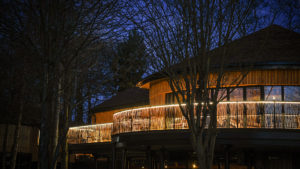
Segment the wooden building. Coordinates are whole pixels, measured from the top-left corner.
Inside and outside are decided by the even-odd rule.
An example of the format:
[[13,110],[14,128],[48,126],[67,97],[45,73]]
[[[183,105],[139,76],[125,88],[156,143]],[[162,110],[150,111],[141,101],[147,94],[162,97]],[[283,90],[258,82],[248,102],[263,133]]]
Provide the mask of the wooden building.
[[[38,158],[38,150],[39,128],[40,123],[39,120],[39,115],[37,109],[27,105],[24,108],[22,123],[20,128],[20,132],[18,144],[16,164],[16,168],[29,169],[33,169],[37,168]],[[14,111],[8,111],[1,107],[0,128],[0,155],[1,159],[0,164],[2,168],[2,163],[3,155],[5,154],[4,158],[6,163],[6,169],[10,166],[9,162],[11,157],[11,152],[14,140],[15,140],[15,130],[17,125],[17,121],[16,116]]]
[[[300,154],[300,34],[291,31],[276,25],[272,25],[235,41],[229,44],[230,51],[225,62],[226,68],[226,83],[222,84],[222,92],[227,92],[232,86],[237,88],[218,104],[217,123],[218,130],[215,153],[214,168],[219,169],[239,168],[244,169],[293,169],[300,168],[299,158]],[[174,168],[197,168],[195,161],[195,156],[190,143],[190,135],[186,121],[175,102],[174,97],[168,83],[168,79],[160,73],[156,73],[142,80],[137,86],[143,89],[130,89],[99,105],[93,118],[94,125],[71,128],[69,136],[70,152],[74,154],[86,153],[92,155],[96,162],[95,168],[146,168],[151,169]],[[237,87],[232,81],[240,72],[245,70],[249,73]],[[212,51],[218,53],[219,48]],[[215,77],[212,72],[211,78]]]

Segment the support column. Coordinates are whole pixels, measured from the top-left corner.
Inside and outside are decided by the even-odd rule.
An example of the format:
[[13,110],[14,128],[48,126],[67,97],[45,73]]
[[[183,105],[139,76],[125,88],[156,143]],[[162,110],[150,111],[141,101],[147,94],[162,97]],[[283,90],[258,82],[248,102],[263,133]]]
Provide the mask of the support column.
[[95,165],[95,169],[98,169],[97,156],[94,156]]
[[125,149],[126,148],[122,149],[122,169],[127,169],[127,156],[126,158],[127,154],[127,150]]
[[226,146],[225,149],[225,159],[224,157],[225,161],[225,169],[230,169],[230,157],[229,146]]
[[186,169],[189,169],[189,159],[187,157],[186,162]]
[[117,169],[116,166],[116,147],[115,143],[113,143],[112,152],[112,169]]
[[165,162],[164,155],[164,150],[163,147],[160,151],[160,164],[159,162],[160,166],[160,169],[164,169],[164,160]]
[[151,147],[148,147],[147,150],[147,157],[148,169],[153,169],[152,164],[152,160],[151,151]]

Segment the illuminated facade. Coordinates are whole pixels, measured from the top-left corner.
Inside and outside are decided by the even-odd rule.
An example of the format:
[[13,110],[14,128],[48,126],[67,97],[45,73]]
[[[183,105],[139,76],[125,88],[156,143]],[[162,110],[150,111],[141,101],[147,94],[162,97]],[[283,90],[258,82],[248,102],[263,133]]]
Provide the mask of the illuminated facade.
[[[234,42],[241,45],[232,58],[236,62],[248,63],[249,70],[247,75],[237,88],[218,104],[217,120],[218,134],[216,144],[216,152],[214,164],[214,168],[260,168],[264,169],[273,168],[299,168],[300,164],[295,158],[300,156],[300,38],[299,34],[277,26],[271,26]],[[195,155],[189,142],[188,124],[181,113],[168,84],[168,79],[155,73],[142,81],[137,86],[149,90],[148,101],[145,105],[130,105],[121,107],[113,105],[105,110],[95,113],[93,125],[70,128],[68,138],[72,153],[77,153],[84,150],[79,148],[81,143],[89,143],[94,146],[99,145],[97,150],[88,150],[90,145],[86,144],[86,152],[94,153],[95,157],[106,158],[106,167],[141,168],[196,168],[194,161]],[[256,55],[254,50],[267,33],[271,40],[267,42],[262,54]],[[231,63],[227,65],[229,78],[235,76],[238,71]],[[130,97],[138,98],[130,92],[127,96],[118,97],[121,100],[130,100]],[[225,84],[222,88],[222,92],[227,93],[232,86]],[[103,145],[108,143],[111,147],[108,152],[103,152]],[[240,57],[242,54],[247,56],[241,60],[236,60],[235,57]],[[117,100],[115,105],[122,104]]]

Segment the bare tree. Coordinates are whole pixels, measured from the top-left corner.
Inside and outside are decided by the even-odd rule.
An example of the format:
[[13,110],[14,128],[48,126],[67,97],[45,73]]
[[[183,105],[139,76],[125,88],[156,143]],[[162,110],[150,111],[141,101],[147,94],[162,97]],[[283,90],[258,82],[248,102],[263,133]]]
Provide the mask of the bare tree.
[[[82,70],[87,70],[92,59],[86,55],[89,48],[104,41],[114,35],[116,26],[122,24],[116,14],[121,4],[115,0],[86,1],[82,0],[67,1],[63,0],[57,1],[41,1],[37,0],[31,1],[24,1],[15,0],[7,2],[2,2],[7,6],[6,17],[1,18],[1,35],[18,35],[18,41],[14,42],[30,51],[35,58],[35,64],[40,66],[39,78],[34,81],[40,84],[42,90],[40,94],[41,98],[40,102],[41,106],[41,119],[39,149],[39,168],[43,169],[52,168],[56,168],[56,164],[61,146],[65,151],[66,139],[65,139],[68,129],[69,114],[75,106],[73,95],[74,87],[72,80],[74,80],[79,71],[78,68]],[[63,130],[59,130],[59,125],[63,126]],[[79,61],[79,66],[75,64]],[[66,168],[66,162],[64,162]]]
[[231,75],[224,71],[225,59],[232,49],[228,44],[233,40],[248,32],[251,29],[255,29],[255,15],[254,8],[256,5],[254,1],[236,1],[232,0],[224,1],[219,0],[209,1],[200,0],[196,1],[174,0],[158,1],[145,1],[132,4],[128,4],[131,11],[126,11],[124,15],[135,25],[139,28],[146,38],[147,42],[147,46],[151,48],[157,60],[154,65],[158,69],[169,79],[169,84],[183,115],[187,121],[191,135],[191,140],[200,168],[207,169],[212,167],[217,129],[217,105],[226,96],[221,88],[226,85],[233,85],[237,86],[245,76],[246,72],[239,72],[234,78],[228,79]]

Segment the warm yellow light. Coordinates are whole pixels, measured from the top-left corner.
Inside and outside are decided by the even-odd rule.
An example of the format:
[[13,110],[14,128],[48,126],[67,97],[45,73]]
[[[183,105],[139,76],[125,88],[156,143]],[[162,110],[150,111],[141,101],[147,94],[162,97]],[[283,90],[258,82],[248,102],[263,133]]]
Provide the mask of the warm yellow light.
[[89,125],[81,126],[71,127],[68,129],[83,129],[95,127],[106,126],[110,126],[111,125],[112,127],[113,123],[103,123],[101,124],[97,124]]
[[192,167],[195,168],[197,167],[195,163],[193,163]]

